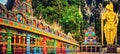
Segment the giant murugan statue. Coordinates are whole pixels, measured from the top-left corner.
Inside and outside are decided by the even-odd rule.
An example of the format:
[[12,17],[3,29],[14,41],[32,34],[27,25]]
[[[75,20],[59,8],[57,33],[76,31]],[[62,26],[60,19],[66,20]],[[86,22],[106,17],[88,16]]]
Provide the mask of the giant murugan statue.
[[[114,8],[112,3],[111,1],[108,5],[107,3],[106,10],[102,15],[101,17],[103,17],[101,19],[102,23],[101,21],[102,25],[103,30],[102,28],[102,30],[105,34],[105,36],[107,44],[113,45],[117,36],[117,31],[118,19],[117,15],[114,11]],[[105,25],[103,25],[104,24],[105,22]]]

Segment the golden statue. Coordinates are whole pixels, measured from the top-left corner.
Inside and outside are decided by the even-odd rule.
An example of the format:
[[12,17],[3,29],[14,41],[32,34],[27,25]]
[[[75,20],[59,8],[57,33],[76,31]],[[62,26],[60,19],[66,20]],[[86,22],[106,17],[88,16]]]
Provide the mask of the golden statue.
[[[107,44],[113,45],[115,40],[116,38],[117,40],[117,31],[118,19],[117,15],[114,11],[113,8],[114,10],[113,5],[111,1],[108,5],[107,3],[106,10],[102,15],[101,17],[103,17],[101,19],[102,23],[101,21],[102,25],[102,40],[103,38],[103,31],[105,33],[105,36]],[[106,23],[105,24],[105,25],[102,24]],[[103,26],[104,26],[104,27],[103,28]],[[104,29],[105,30],[103,30],[103,29]],[[103,40],[102,41],[103,43]]]

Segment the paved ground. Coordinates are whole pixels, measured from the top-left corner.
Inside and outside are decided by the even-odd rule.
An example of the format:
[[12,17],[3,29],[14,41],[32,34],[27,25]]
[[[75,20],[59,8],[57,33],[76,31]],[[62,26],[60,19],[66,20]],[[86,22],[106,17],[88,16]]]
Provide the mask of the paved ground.
[[81,52],[79,53],[75,53],[78,54],[120,54],[120,53],[107,53],[95,52]]

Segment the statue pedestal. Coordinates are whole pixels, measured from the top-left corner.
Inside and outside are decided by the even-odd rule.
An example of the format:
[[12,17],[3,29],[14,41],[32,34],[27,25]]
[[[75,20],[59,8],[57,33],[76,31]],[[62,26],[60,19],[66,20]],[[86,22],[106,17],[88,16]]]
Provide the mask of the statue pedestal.
[[107,46],[107,53],[116,53],[117,51],[117,47],[115,46]]

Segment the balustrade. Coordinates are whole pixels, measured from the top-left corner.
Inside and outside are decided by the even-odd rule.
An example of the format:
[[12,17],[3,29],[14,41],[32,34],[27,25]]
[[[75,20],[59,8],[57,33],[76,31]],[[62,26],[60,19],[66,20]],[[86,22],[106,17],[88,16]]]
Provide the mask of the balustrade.
[[[20,8],[25,7],[25,3],[21,4],[23,5],[22,7],[19,5],[21,1],[17,0],[15,0],[15,5],[12,5],[15,7],[12,9],[17,11],[10,11],[6,10],[4,6],[3,5],[1,6],[0,4],[0,48],[2,48],[2,53],[0,53],[1,54],[29,54],[31,53],[36,54],[36,53],[41,54],[53,53],[57,54],[59,53],[63,53],[67,52],[67,47],[65,44],[66,44],[75,45],[79,47],[79,45],[75,43],[74,42],[72,38],[68,38],[66,34],[61,32],[62,31],[55,31],[53,27],[52,29],[50,26],[44,24],[44,21],[43,23],[41,19],[40,22],[38,19],[33,17],[34,16],[27,15],[26,12],[23,12],[24,9],[19,10]],[[48,51],[49,48],[49,53]],[[28,5],[27,3],[26,5]],[[30,11],[29,9],[28,11]],[[62,43],[66,43],[64,44]]]

